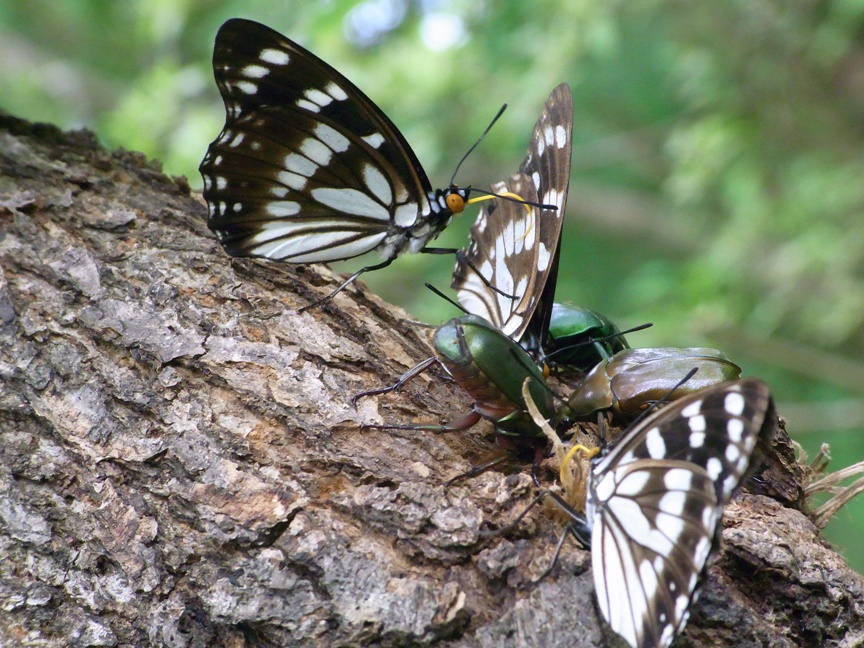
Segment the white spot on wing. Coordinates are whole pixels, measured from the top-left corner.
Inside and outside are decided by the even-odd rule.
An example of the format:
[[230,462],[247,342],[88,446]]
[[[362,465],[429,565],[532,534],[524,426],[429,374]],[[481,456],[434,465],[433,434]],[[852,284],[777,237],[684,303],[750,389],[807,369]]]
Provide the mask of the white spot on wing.
[[649,454],[652,458],[659,459],[666,457],[666,445],[659,428],[655,427],[648,432],[645,437],[645,444]]
[[[670,491],[681,491],[683,493],[688,491],[692,488],[693,471],[682,468],[674,468],[667,471],[664,476],[664,486]],[[683,504],[681,510],[677,514],[683,513]]]
[[343,89],[336,84],[337,83],[331,81],[325,89],[325,92],[331,96],[335,100],[342,101],[346,100],[348,96]]
[[254,83],[246,81],[239,81],[234,84],[234,87],[239,91],[243,93],[248,95],[252,95],[256,94],[258,90],[258,86]]
[[567,144],[568,140],[566,131],[565,126],[559,125],[555,127],[555,139],[557,148],[564,148]]
[[698,415],[701,413],[703,400],[699,399],[689,404],[685,407],[681,409],[680,414],[684,417],[693,417]]
[[317,89],[309,89],[304,94],[307,99],[320,107],[324,107],[332,103],[333,99],[331,96]]
[[[297,191],[303,190],[307,183],[307,178],[300,174],[289,171],[280,171],[277,175],[277,181],[290,188]],[[301,156],[297,156],[300,160],[306,160]],[[314,173],[314,168],[310,174]]]
[[265,210],[269,215],[279,218],[295,215],[300,212],[300,206],[298,203],[291,201],[275,201],[267,203]]
[[350,141],[343,135],[331,127],[323,123],[319,123],[314,130],[315,135],[332,150],[338,153],[346,151],[350,146]]
[[730,440],[735,443],[739,443],[741,442],[744,430],[744,424],[742,419],[735,418],[729,420],[727,423],[727,434]]
[[723,463],[719,459],[715,457],[710,457],[706,463],[706,470],[708,474],[712,481],[716,481],[719,477],[723,470]]
[[284,65],[288,64],[290,57],[287,51],[268,48],[261,51],[259,58],[263,61],[275,65]]
[[727,460],[730,464],[734,464],[741,457],[739,448],[734,444],[729,444],[726,448],[725,456]]
[[320,106],[304,98],[300,98],[295,102],[298,107],[302,109],[310,112],[317,113],[320,111]]
[[392,200],[392,192],[391,187],[385,176],[376,168],[369,164],[365,164],[363,170],[363,174],[364,182],[373,194],[385,205],[389,205]]
[[323,205],[330,207],[336,211],[359,216],[364,216],[384,221],[389,221],[390,213],[365,193],[354,189],[319,188],[311,191],[313,198]]
[[332,151],[318,139],[314,138],[306,138],[298,149],[311,160],[321,166],[326,166],[332,158]]
[[361,138],[374,149],[378,149],[385,140],[381,134],[377,133],[372,134]]
[[393,214],[393,219],[396,225],[400,227],[412,227],[417,221],[419,209],[417,204],[413,203],[407,203],[398,206]]
[[692,432],[704,432],[706,429],[706,420],[704,416],[700,414],[689,416],[688,425]]
[[[284,167],[294,173],[308,178],[314,175],[318,169],[318,165],[308,158],[296,153],[291,153],[285,157],[283,163]],[[290,186],[290,183],[285,182]]]
[[743,413],[746,403],[743,395],[737,392],[731,392],[726,395],[724,402],[724,409],[730,414],[739,416]]
[[241,69],[241,74],[246,77],[251,78],[263,78],[269,73],[269,69],[266,67],[258,65],[249,65]]

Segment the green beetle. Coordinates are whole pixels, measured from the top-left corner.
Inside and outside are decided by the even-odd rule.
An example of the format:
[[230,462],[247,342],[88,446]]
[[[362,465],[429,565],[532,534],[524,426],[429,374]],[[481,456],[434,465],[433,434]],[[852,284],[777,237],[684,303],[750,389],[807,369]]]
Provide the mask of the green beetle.
[[628,343],[616,325],[605,316],[592,310],[558,303],[553,303],[547,343],[544,347],[547,362],[563,368],[574,368],[581,371],[586,371],[600,362],[629,347]]
[[[626,349],[601,362],[585,375],[563,408],[559,410],[556,419],[560,427],[579,419],[584,419],[601,410],[609,410],[622,421],[632,419],[653,402],[676,399],[704,388],[739,378],[742,370],[718,350],[709,348],[686,348],[662,347],[656,348]],[[683,377],[694,368],[699,370],[689,379],[679,386]]]
[[522,394],[522,385],[528,378],[530,394],[544,416],[551,419],[555,410],[553,400],[541,370],[521,347],[484,318],[474,315],[466,315],[453,319],[438,328],[433,337],[433,345],[437,355],[422,362],[406,372],[391,386],[359,393],[351,401],[355,402],[362,397],[392,392],[433,365],[438,364],[470,395],[474,402],[471,411],[465,416],[444,426],[415,425],[395,426],[381,426],[386,428],[437,431],[455,431],[467,429],[484,418],[494,424],[499,444],[509,447],[545,447],[546,438],[528,413]]
[[554,413],[554,405],[541,370],[521,347],[483,318],[475,315],[467,315],[452,320],[436,330],[433,341],[439,362],[456,382],[474,399],[473,412],[492,422],[499,433],[513,437],[544,437],[527,412],[522,393],[522,386],[526,378],[530,378],[529,387],[531,397],[545,417]]

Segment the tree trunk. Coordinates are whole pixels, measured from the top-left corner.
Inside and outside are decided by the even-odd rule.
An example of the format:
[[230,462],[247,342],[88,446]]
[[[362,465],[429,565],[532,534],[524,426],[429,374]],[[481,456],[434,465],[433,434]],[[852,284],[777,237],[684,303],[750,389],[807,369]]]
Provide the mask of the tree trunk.
[[[104,151],[87,132],[67,133],[0,115],[0,531],[0,646],[409,646],[599,646],[606,641],[593,604],[589,554],[569,542],[548,579],[529,585],[549,564],[561,525],[538,509],[511,533],[486,539],[479,531],[511,521],[534,494],[523,465],[509,463],[510,475],[494,470],[446,489],[443,482],[495,454],[488,426],[452,434],[368,429],[361,423],[448,422],[470,406],[458,388],[430,371],[398,393],[349,403],[353,393],[390,383],[407,368],[430,355],[429,330],[363,290],[348,289],[325,307],[298,314],[296,309],[329,292],[339,279],[325,268],[228,259],[205,226],[205,208],[183,179],[168,178],[136,153]],[[762,477],[726,509],[722,547],[679,645],[855,646],[864,641],[864,581],[829,548],[801,508],[803,471],[793,462],[789,440],[781,429]]]

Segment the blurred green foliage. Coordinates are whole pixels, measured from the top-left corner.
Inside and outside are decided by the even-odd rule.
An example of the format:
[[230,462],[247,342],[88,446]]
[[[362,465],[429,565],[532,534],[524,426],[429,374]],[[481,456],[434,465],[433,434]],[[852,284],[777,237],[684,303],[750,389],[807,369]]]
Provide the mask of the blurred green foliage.
[[[770,381],[791,434],[812,456],[824,441],[835,448],[834,470],[864,458],[864,1],[734,0],[720,4],[649,0],[638,3],[592,0],[468,2],[463,0],[200,1],[0,0],[0,107],[24,118],[93,129],[106,145],[141,150],[200,187],[197,165],[225,118],[210,66],[214,33],[227,17],[242,16],[259,20],[303,43],[362,87],[399,125],[438,186],[447,183],[456,163],[504,101],[511,107],[459,173],[458,183],[482,186],[515,172],[547,93],[561,80],[572,84],[576,108],[573,169],[557,297],[607,313],[623,328],[651,321],[655,327],[630,339],[633,345],[718,346],[751,374]],[[419,288],[424,280],[447,287],[453,260],[417,254],[367,278],[370,288],[432,324],[454,315],[449,306]],[[864,501],[852,501],[826,531],[863,573]],[[462,246],[470,226],[470,214],[441,235],[442,245]]]

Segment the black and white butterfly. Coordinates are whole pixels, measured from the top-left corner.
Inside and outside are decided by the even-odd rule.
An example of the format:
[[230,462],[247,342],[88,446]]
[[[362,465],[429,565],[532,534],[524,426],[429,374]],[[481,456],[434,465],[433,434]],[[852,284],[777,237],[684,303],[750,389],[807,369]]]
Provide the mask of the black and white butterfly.
[[773,430],[771,394],[766,384],[753,378],[719,384],[675,401],[628,430],[605,456],[591,463],[584,520],[571,523],[570,530],[582,542],[591,546],[592,566],[598,606],[611,628],[635,648],[668,646],[686,624],[697,587],[719,535],[722,510],[750,466],[752,455],[760,438],[767,443]]
[[483,208],[472,228],[470,245],[458,256],[451,285],[457,292],[459,302],[468,312],[483,317],[531,351],[536,351],[545,342],[550,320],[558,268],[560,239],[570,175],[573,110],[571,90],[567,84],[561,84],[552,91],[534,128],[527,154],[518,171],[508,182],[492,185],[494,194],[514,193],[531,202],[556,206],[557,210],[545,209],[496,198]]
[[213,60],[215,78],[226,108],[226,124],[218,137],[211,144],[200,166],[209,213],[208,224],[230,256],[262,257],[294,263],[314,263],[349,259],[377,249],[384,262],[361,269],[328,297],[345,287],[364,272],[385,267],[403,252],[431,251],[424,246],[448,225],[453,214],[462,211],[470,190],[453,186],[443,190],[433,190],[427,176],[405,138],[387,116],[362,91],[332,67],[276,31],[250,20],[232,19],[223,24],[216,37]]

